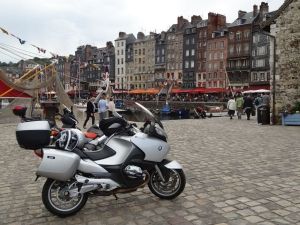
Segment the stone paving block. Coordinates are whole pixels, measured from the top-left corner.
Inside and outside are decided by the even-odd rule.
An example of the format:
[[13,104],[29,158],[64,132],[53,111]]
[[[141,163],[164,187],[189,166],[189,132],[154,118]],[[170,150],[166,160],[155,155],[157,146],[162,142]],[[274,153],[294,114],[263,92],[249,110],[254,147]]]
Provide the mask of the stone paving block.
[[[249,224],[271,225],[288,224],[292,225],[299,224],[300,200],[300,146],[299,139],[300,127],[264,126],[258,126],[254,120],[235,120],[231,121],[226,118],[214,118],[205,120],[188,120],[162,121],[168,134],[171,147],[169,158],[174,159],[181,163],[186,174],[187,183],[184,191],[177,199],[170,201],[163,201],[153,195],[147,187],[136,192],[119,195],[119,200],[115,201],[112,196],[89,199],[85,207],[77,214],[71,217],[62,219],[54,216],[46,210],[41,201],[41,192],[45,179],[41,178],[35,183],[35,171],[41,160],[28,151],[22,150],[18,147],[15,137],[16,124],[0,124],[1,133],[3,138],[0,142],[0,151],[2,155],[0,159],[0,224],[19,224],[26,225],[30,224],[61,225],[73,224],[127,225],[190,225],[194,224],[209,225],[237,225]],[[179,134],[178,127],[185,131]],[[19,179],[14,179],[17,173]]]

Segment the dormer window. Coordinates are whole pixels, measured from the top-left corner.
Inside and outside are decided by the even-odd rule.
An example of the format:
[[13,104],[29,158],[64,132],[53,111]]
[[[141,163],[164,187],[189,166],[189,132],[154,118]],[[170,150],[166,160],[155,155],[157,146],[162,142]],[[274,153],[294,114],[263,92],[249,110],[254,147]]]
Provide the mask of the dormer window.
[[238,19],[237,21],[237,25],[241,25],[242,23],[242,19]]

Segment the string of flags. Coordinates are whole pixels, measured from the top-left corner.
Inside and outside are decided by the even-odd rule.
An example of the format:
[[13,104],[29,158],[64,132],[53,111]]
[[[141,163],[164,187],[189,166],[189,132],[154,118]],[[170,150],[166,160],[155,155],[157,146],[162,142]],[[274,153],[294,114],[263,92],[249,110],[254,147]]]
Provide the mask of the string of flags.
[[[4,34],[9,35],[17,39],[22,46],[24,43],[25,45],[26,41],[17,36],[13,34],[8,32],[8,31],[1,27],[0,28],[0,29]],[[44,55],[47,51],[46,49],[36,46],[37,45],[29,44],[32,46],[37,49],[39,53],[44,53]],[[58,58],[58,55],[52,52],[48,51],[52,56],[54,58]]]

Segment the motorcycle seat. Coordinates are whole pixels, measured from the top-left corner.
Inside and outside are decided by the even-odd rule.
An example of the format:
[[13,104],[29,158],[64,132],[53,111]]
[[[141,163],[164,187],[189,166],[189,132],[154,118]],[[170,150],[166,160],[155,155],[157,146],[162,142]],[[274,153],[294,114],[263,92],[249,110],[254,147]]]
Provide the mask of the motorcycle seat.
[[84,153],[90,158],[90,159],[94,161],[104,159],[112,156],[116,154],[116,152],[112,149],[106,146],[104,148],[98,151],[89,151]]

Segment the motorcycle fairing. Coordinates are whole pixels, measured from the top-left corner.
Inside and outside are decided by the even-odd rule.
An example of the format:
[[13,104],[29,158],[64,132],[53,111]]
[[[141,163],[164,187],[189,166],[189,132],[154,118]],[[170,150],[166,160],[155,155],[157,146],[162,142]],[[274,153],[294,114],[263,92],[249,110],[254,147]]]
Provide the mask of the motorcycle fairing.
[[170,146],[165,142],[159,139],[150,136],[144,133],[140,132],[136,134],[129,140],[139,148],[145,153],[145,160],[150,161],[157,162],[161,162],[166,156],[170,149]]

